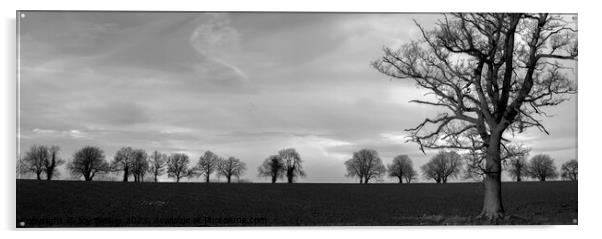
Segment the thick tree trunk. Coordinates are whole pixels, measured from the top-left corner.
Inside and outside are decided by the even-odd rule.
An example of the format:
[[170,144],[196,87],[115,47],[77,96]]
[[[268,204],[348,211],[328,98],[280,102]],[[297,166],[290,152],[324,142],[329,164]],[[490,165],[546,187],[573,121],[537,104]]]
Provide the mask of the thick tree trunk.
[[496,221],[504,217],[504,211],[502,202],[501,181],[501,167],[500,144],[501,137],[495,137],[493,134],[488,146],[485,167],[485,177],[483,181],[484,191],[484,195],[483,208],[480,216],[486,218],[491,221]]
[[50,170],[46,172],[47,180],[51,180],[53,176],[53,170]]
[[37,180],[41,180],[41,172],[37,173],[36,174]]
[[277,176],[272,176],[272,180],[271,181],[272,183],[276,183],[277,178],[275,177]]
[[288,183],[293,183],[293,178],[294,177],[290,176],[288,178]]
[[227,176],[227,183],[231,183],[231,176]]
[[210,174],[208,173],[207,172],[206,179],[206,183],[209,183],[210,178]]
[[154,182],[158,182],[157,174],[155,174],[154,177]]
[[124,170],[124,173],[123,182],[128,182],[129,175],[129,171],[126,167]]
[[397,178],[399,179],[399,184],[402,184],[402,177],[401,176]]

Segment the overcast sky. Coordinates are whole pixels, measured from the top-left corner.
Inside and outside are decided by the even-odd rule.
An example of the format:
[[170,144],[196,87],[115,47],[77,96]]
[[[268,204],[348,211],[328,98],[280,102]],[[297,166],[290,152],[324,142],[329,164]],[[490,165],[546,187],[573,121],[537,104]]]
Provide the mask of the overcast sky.
[[[382,46],[397,46],[419,36],[412,18],[429,28],[440,15],[380,14],[223,13],[170,13],[28,12],[20,23],[20,120],[21,152],[33,144],[56,144],[62,148],[61,156],[69,161],[75,149],[88,145],[100,146],[110,161],[118,148],[128,146],[165,152],[185,152],[196,162],[204,150],[210,150],[221,156],[235,156],[247,163],[248,170],[242,178],[256,182],[268,182],[263,178],[258,178],[256,168],[266,157],[285,147],[294,147],[301,154],[307,176],[300,182],[357,182],[345,177],[344,161],[350,158],[353,152],[366,147],[376,149],[386,165],[398,154],[409,154],[417,170],[434,152],[421,153],[415,143],[405,143],[403,130],[415,126],[425,118],[435,116],[439,109],[408,103],[412,99],[421,98],[423,93],[410,81],[391,80],[370,67],[370,62],[382,55]],[[532,154],[545,153],[555,158],[558,168],[562,162],[576,158],[576,99],[549,111],[554,116],[544,120],[550,136],[533,129],[516,139],[533,148]]]

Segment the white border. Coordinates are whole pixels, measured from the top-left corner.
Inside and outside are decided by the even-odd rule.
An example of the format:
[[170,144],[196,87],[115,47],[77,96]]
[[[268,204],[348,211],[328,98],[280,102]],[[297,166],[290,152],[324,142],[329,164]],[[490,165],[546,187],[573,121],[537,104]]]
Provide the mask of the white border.
[[[432,237],[445,238],[575,238],[600,236],[600,191],[598,169],[602,168],[600,156],[594,152],[599,143],[600,98],[601,81],[598,76],[600,50],[599,9],[593,3],[588,4],[583,1],[559,1],[555,0],[539,1],[511,0],[492,1],[472,0],[405,1],[399,0],[343,1],[308,0],[293,1],[259,0],[246,1],[242,0],[188,1],[173,0],[167,1],[126,1],[122,0],[80,1],[73,0],[35,1],[22,0],[11,2],[4,2],[2,9],[4,35],[1,39],[4,53],[1,66],[5,76],[2,82],[2,131],[1,144],[3,177],[1,203],[3,216],[0,220],[3,229],[2,238],[39,238],[47,236],[48,231],[54,232],[52,237],[71,238],[141,237],[164,238],[200,237],[255,238],[277,237],[296,238],[380,238],[391,237],[428,238]],[[64,229],[56,230],[44,230],[14,231],[15,206],[15,184],[16,120],[16,52],[15,22],[16,10],[141,10],[182,11],[329,11],[344,12],[348,11],[393,12],[486,11],[506,12],[510,11],[579,13],[580,58],[579,77],[579,141],[578,152],[582,168],[579,189],[579,226],[544,226],[540,227],[526,226],[480,227],[469,226],[453,227],[310,227],[282,228],[234,228],[119,229],[71,229],[66,233]],[[93,230],[101,232],[89,233]]]

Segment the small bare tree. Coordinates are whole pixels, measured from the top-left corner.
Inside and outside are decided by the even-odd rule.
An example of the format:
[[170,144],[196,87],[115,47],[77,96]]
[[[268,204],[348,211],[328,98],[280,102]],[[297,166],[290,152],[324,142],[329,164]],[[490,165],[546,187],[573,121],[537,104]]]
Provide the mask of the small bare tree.
[[283,177],[286,171],[285,170],[285,165],[283,161],[280,157],[279,155],[272,155],[265,159],[264,161],[258,168],[259,176],[266,177],[270,177],[271,179],[271,183],[276,183],[277,179]]
[[416,177],[416,171],[414,170],[412,161],[408,155],[399,155],[394,158],[392,164],[387,165],[388,173],[389,177],[398,178],[400,185],[402,182],[405,178],[407,183],[410,183],[412,179]]
[[78,177],[84,177],[84,181],[92,181],[95,176],[99,174],[103,174],[109,172],[109,164],[105,160],[104,152],[100,148],[92,146],[86,146],[74,153],[73,159],[67,166],[73,176]]
[[32,145],[29,150],[25,154],[25,156],[22,161],[23,165],[21,164],[23,172],[31,172],[35,174],[37,179],[41,181],[42,174],[46,174],[46,180],[52,180],[53,177],[57,176],[58,172],[57,167],[63,164],[64,160],[60,159],[58,155],[60,149],[58,146]]
[[232,176],[236,177],[239,179],[246,169],[246,164],[239,159],[232,157],[230,157],[227,159],[220,160],[217,167],[218,175],[225,176],[227,180],[227,183],[230,183],[231,181]]
[[[522,133],[525,128],[535,127],[548,134],[538,116],[545,115],[545,107],[558,105],[568,99],[567,94],[577,93],[575,85],[567,76],[568,60],[577,60],[577,26],[576,17],[546,14],[518,13],[480,13],[468,14],[459,13],[443,16],[431,32],[417,24],[421,34],[421,40],[408,42],[399,49],[384,48],[384,57],[373,62],[373,66],[382,73],[393,78],[414,80],[418,87],[428,90],[429,96],[412,102],[440,108],[444,110],[435,117],[426,119],[415,127],[407,130],[410,134],[410,140],[417,143],[420,148],[469,150],[473,149],[482,150],[484,163],[484,196],[481,216],[493,221],[503,218],[504,212],[501,193],[502,151],[507,140],[504,135],[510,133]],[[476,148],[466,136],[479,135]]]
[[424,176],[432,179],[436,181],[436,183],[447,183],[448,177],[455,177],[460,174],[462,165],[462,161],[460,155],[454,151],[441,151],[433,157],[432,157],[430,161],[421,167]]
[[133,175],[135,183],[136,182],[140,182],[144,180],[144,177],[149,168],[148,156],[146,152],[142,149],[136,149],[133,154],[134,156],[133,160],[131,163],[131,174]]
[[130,147],[122,147],[116,152],[114,157],[110,165],[111,171],[116,172],[123,171],[123,182],[128,182],[131,171],[132,162],[136,159],[136,153],[134,149]]
[[195,174],[199,176],[205,176],[206,182],[207,183],[211,182],[210,181],[210,176],[217,168],[218,164],[220,160],[220,157],[214,153],[210,151],[206,151],[199,159],[199,160],[194,170],[195,170]]
[[278,152],[279,157],[283,160],[285,166],[286,176],[289,183],[293,183],[296,177],[303,177],[307,175],[302,168],[302,161],[300,156],[298,152],[293,148],[289,148],[287,149],[283,149]]
[[530,177],[535,178],[543,182],[548,179],[552,179],[558,177],[557,169],[552,158],[548,155],[543,154],[539,154],[532,157],[528,165],[528,173]]
[[526,161],[526,157],[527,157],[530,151],[530,149],[524,148],[520,148],[523,150],[519,150],[518,149],[519,153],[515,154],[510,157],[505,161],[506,169],[510,176],[518,182],[521,182],[523,177],[529,176],[528,175],[528,166]]
[[158,182],[158,177],[164,174],[166,170],[167,160],[167,155],[159,152],[155,150],[151,156],[150,157],[148,172],[152,174],[154,178],[154,182]]
[[45,165],[48,160],[49,156],[48,148],[43,145],[32,145],[29,150],[25,154],[23,161],[23,166],[25,166],[26,172],[31,172],[35,174],[37,180],[41,180],[43,174],[45,170]]
[[167,165],[167,169],[168,177],[176,178],[176,182],[180,182],[181,179],[190,176],[192,172],[188,167],[189,163],[189,156],[183,153],[172,153],[168,158]]
[[379,179],[386,173],[386,169],[376,151],[371,149],[363,149],[353,153],[353,157],[345,162],[348,177],[358,177],[360,180],[360,184],[368,184],[371,179]]
[[578,177],[578,163],[576,159],[574,159],[569,161],[562,164],[561,169],[561,177],[568,180],[573,181],[577,181]]

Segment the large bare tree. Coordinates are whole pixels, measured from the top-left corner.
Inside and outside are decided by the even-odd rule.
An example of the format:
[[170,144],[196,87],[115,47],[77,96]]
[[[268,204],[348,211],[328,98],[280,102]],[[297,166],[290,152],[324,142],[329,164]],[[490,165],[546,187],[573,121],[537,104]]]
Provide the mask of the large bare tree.
[[300,156],[298,152],[293,148],[286,148],[288,149],[283,149],[278,152],[279,157],[283,160],[285,167],[286,175],[288,183],[294,183],[295,178],[307,176],[305,172],[302,168],[302,161]]
[[462,165],[462,160],[461,155],[454,151],[441,151],[433,157],[425,164],[421,167],[424,176],[434,180],[438,183],[447,183],[448,178],[457,176],[461,173]]
[[387,166],[388,176],[393,178],[397,178],[400,185],[404,178],[408,184],[411,180],[415,178],[417,174],[413,167],[412,161],[408,155],[399,155],[394,158],[392,163]]
[[[509,133],[522,133],[525,128],[534,127],[548,133],[539,116],[545,116],[545,107],[558,105],[568,99],[567,94],[576,93],[575,83],[568,78],[567,69],[572,64],[566,60],[577,60],[577,28],[576,17],[547,14],[506,13],[458,14],[443,15],[432,30],[428,31],[418,24],[421,34],[421,39],[407,43],[398,49],[385,48],[383,57],[373,62],[375,68],[390,77],[401,79],[411,79],[421,88],[427,90],[429,95],[422,99],[417,99],[412,102],[441,108],[445,110],[433,118],[428,118],[413,128],[408,129],[410,140],[416,142],[422,150],[448,148],[463,150],[478,149],[484,153],[484,198],[481,216],[493,221],[502,218],[504,214],[501,192],[502,155]],[[474,134],[479,135],[476,147],[464,136]]]
[[386,173],[386,169],[376,151],[371,149],[364,149],[354,152],[352,158],[348,160],[344,163],[346,167],[348,177],[358,177],[360,181],[359,180],[360,185],[361,183],[368,184],[371,179],[379,179]]
[[92,181],[95,176],[99,174],[105,173],[109,171],[109,163],[105,161],[105,158],[103,150],[97,147],[91,146],[86,146],[74,152],[73,159],[67,166],[73,176],[78,177],[84,177],[84,181]]
[[239,159],[238,159],[234,157],[230,157],[227,159],[219,160],[217,168],[218,175],[225,176],[227,180],[227,183],[230,183],[233,176],[239,178],[243,174],[246,169],[246,164]]

